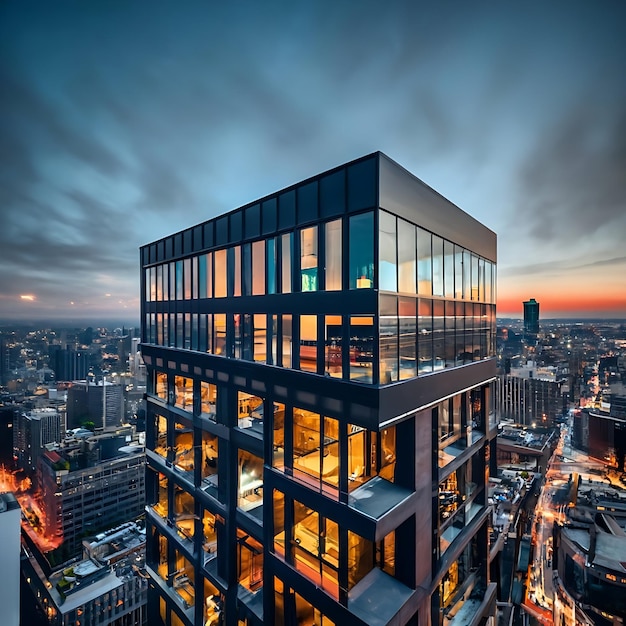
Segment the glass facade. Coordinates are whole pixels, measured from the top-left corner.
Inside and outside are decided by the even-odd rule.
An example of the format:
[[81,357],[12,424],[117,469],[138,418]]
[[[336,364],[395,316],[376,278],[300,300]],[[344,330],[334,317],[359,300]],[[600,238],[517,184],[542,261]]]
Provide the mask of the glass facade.
[[[469,587],[488,584],[487,551],[486,461],[496,424],[488,390],[495,373],[495,238],[472,222],[478,238],[435,230],[434,209],[390,201],[379,207],[384,188],[380,154],[347,165],[142,249],[142,353],[148,370],[147,489],[148,568],[150,575],[154,624],[362,624],[358,616],[393,597],[393,619],[417,587],[435,585],[426,610],[442,619]],[[459,220],[471,219],[438,196],[439,210],[455,210]],[[403,171],[398,170],[409,187],[417,183]]]
[[[293,322],[274,327],[267,314],[257,312],[248,299],[233,317],[231,333],[224,307],[231,309],[241,295],[266,296],[276,292],[276,275],[269,279],[265,268],[276,268],[274,239],[256,241],[243,246],[244,263],[240,263],[241,246],[201,254],[176,265],[173,288],[166,294],[162,284],[168,263],[145,268],[147,302],[156,303],[158,308],[178,305],[178,300],[197,299],[203,310],[189,317],[169,311],[145,314],[144,340],[155,345],[195,350],[245,360],[252,360],[370,384],[385,384],[495,356],[495,264],[384,210],[326,222],[298,231],[299,254],[294,267],[292,250],[294,231],[281,235],[282,293],[292,292],[292,271],[299,275],[298,291],[342,291],[343,276],[349,276],[347,292],[356,289],[378,289],[378,301],[360,313],[373,315],[372,340],[352,337],[352,315],[335,315],[337,311],[294,317]],[[349,362],[332,362],[317,353],[318,329],[329,315],[337,318],[332,337],[334,354],[350,354]],[[378,270],[374,271],[373,223],[378,216]],[[267,325],[273,329],[272,341],[283,349],[267,353]],[[378,355],[379,368],[371,368],[363,362]],[[342,248],[342,231],[348,228],[349,238],[348,249]],[[171,316],[176,314],[175,331],[169,333]],[[325,249],[325,263],[319,263],[319,249]],[[215,280],[209,278],[211,267],[215,266]],[[300,337],[297,345],[292,343],[294,335]],[[225,259],[231,259],[228,271]]]

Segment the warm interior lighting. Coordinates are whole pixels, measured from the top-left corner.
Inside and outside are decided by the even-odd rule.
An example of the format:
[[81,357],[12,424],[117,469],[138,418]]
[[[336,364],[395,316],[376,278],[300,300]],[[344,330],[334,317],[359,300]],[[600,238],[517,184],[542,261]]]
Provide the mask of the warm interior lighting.
[[357,288],[370,288],[371,286],[371,279],[366,278],[365,276],[361,276],[361,277],[357,279]]

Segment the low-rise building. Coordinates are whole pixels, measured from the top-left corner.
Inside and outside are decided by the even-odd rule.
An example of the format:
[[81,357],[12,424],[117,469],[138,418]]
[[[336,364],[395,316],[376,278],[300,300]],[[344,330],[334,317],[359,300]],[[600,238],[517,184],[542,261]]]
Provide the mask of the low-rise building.
[[146,623],[147,577],[144,571],[145,557],[145,530],[133,522],[128,522],[83,541],[83,556],[72,560],[47,575],[37,552],[27,550],[22,565],[26,577],[34,591],[36,599],[45,613],[51,626],[71,626],[86,624],[91,626],[115,624],[126,625],[140,625]]

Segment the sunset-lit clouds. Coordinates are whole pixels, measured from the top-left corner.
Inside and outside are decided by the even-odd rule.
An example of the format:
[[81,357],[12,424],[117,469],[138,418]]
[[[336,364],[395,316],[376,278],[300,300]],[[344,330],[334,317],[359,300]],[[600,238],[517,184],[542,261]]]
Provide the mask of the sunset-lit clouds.
[[[624,6],[620,1],[501,4],[483,2],[385,3],[371,1],[297,4],[282,2],[216,4],[189,0],[182,4],[81,2],[8,2],[0,8],[0,318],[31,316],[118,316],[139,319],[139,246],[209,218],[353,158],[380,149],[497,233],[499,256],[499,314],[521,316],[522,301],[535,296],[543,314],[626,316],[626,265],[624,249],[626,230],[626,106]],[[37,293],[36,303],[20,297]]]

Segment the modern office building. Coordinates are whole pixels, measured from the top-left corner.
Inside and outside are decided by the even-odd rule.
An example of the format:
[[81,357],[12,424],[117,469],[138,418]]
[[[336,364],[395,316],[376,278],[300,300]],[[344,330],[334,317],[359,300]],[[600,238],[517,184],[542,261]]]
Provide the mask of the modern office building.
[[379,152],[324,173],[184,231],[142,247],[142,355],[148,371],[147,464],[147,560],[150,624],[480,624],[495,616],[495,584],[489,581],[487,477],[495,468],[496,423],[492,403],[495,374],[495,234]]
[[46,537],[55,540],[60,546],[58,551],[63,561],[80,553],[84,536],[139,517],[143,513],[145,498],[145,453],[143,447],[136,442],[131,441],[130,429],[119,430],[78,440],[66,439],[61,445],[49,446],[39,459],[37,479],[46,520]]
[[538,368],[532,363],[522,367],[510,368],[510,374],[504,374],[498,377],[496,408],[500,418],[513,419],[516,423],[528,426],[534,425],[541,427],[553,426],[562,415],[566,413],[569,407],[569,387],[566,375],[557,368]]
[[0,549],[0,571],[2,571],[2,583],[0,587],[0,605],[2,609],[2,624],[8,626],[20,626],[20,529],[21,512],[20,507],[13,493],[0,493],[0,537],[2,537],[2,545]]
[[524,330],[526,335],[536,335],[539,331],[539,303],[533,297],[528,301],[523,301]]
[[57,381],[68,381],[83,380],[87,378],[89,367],[89,356],[87,351],[79,350],[78,351],[71,348],[63,348],[59,345],[53,345],[49,347],[50,367],[54,370]]
[[74,381],[68,389],[67,404],[67,425],[68,429],[80,427],[86,422],[93,422],[96,428],[116,427],[121,423],[123,415],[123,388],[121,384],[110,382],[106,380],[92,381],[86,380],[82,381]]
[[14,453],[18,469],[24,470],[29,476],[33,476],[36,471],[38,458],[42,453],[46,444],[61,441],[61,416],[55,408],[38,408],[25,413],[19,413],[13,428],[13,443]]

